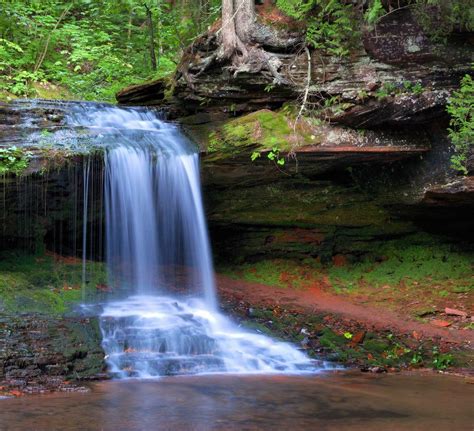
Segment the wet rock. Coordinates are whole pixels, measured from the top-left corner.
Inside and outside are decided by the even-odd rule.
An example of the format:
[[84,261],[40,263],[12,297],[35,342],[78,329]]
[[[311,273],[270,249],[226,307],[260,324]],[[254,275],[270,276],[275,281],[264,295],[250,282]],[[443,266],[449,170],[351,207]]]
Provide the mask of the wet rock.
[[101,338],[96,319],[84,319],[53,317],[42,315],[25,314],[21,316],[0,315],[0,380],[0,384],[12,388],[18,388],[23,392],[36,393],[40,391],[60,388],[67,379],[89,379],[102,373],[105,369],[104,354],[101,347]]
[[378,366],[374,366],[372,367],[363,367],[362,366],[361,371],[366,372],[377,373],[386,373],[387,371],[387,369],[383,367]]
[[309,338],[305,336],[303,339],[300,343],[303,348],[307,348],[310,343],[310,339]]

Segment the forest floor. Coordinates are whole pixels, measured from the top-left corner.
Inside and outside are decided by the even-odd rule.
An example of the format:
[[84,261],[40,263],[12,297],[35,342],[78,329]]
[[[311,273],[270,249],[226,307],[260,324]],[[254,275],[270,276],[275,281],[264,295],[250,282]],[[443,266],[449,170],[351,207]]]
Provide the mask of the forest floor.
[[[332,357],[367,370],[383,371],[425,367],[441,370],[448,369],[468,375],[473,371],[474,350],[474,336],[472,314],[472,293],[466,292],[447,298],[420,286],[419,293],[403,287],[386,285],[380,288],[364,284],[354,291],[344,292],[334,289],[327,275],[319,275],[313,280],[306,280],[303,286],[289,283],[285,286],[246,280],[234,273],[218,276],[218,290],[224,310],[235,315],[255,329],[298,342],[316,355],[320,354],[337,353]],[[285,272],[282,277],[286,280],[292,276]],[[273,271],[278,272],[276,264]]]

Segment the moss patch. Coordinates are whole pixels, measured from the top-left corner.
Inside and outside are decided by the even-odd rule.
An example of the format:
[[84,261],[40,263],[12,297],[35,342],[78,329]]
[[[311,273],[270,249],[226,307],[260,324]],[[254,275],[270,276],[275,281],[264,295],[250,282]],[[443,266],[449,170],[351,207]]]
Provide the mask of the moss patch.
[[375,232],[382,234],[406,232],[411,229],[408,223],[394,220],[378,201],[372,196],[361,191],[355,186],[348,187],[327,181],[317,181],[307,184],[297,178],[274,183],[251,187],[233,188],[228,192],[220,190],[214,195],[208,193],[208,198],[213,201],[213,211],[209,216],[210,222],[217,222],[281,226],[316,227],[324,225],[352,228],[364,228],[362,234],[371,235]]
[[209,161],[235,155],[252,150],[267,151],[275,148],[282,152],[290,150],[296,141],[300,143],[314,143],[311,138],[311,134],[305,131],[301,126],[297,128],[296,133],[291,126],[288,118],[281,113],[268,110],[262,110],[231,120],[220,126],[209,135],[209,142],[207,151],[212,155],[206,159]]
[[14,94],[9,92],[5,90],[0,90],[0,102],[9,102],[12,100],[18,98]]
[[473,263],[473,254],[469,252],[464,252],[449,244],[444,244],[426,235],[419,234],[410,236],[401,240],[388,241],[376,251],[382,261],[376,262],[369,258],[357,264],[330,268],[329,274],[332,284],[337,288],[351,290],[367,284],[377,287],[388,285],[395,286],[401,283],[418,288],[423,284],[431,286],[435,289],[439,285],[455,293],[460,292],[470,292],[474,290]]
[[73,99],[73,95],[65,88],[48,82],[36,82],[32,84],[38,98],[45,99],[64,99],[69,100]]
[[34,256],[20,253],[2,253],[0,260],[0,308],[7,312],[40,312],[55,315],[62,314],[70,310],[73,305],[97,295],[97,286],[103,286],[106,282],[106,272],[104,263],[89,262],[87,266],[87,279],[86,286],[82,289],[82,261],[72,258],[59,258],[53,255]]

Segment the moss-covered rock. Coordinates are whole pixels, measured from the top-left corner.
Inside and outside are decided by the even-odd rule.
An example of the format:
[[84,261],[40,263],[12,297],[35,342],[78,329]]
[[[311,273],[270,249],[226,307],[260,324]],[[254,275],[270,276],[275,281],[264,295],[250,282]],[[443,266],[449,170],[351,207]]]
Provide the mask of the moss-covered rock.
[[210,161],[253,151],[269,151],[273,148],[283,151],[290,151],[296,134],[300,143],[312,144],[311,135],[303,133],[300,127],[294,131],[290,123],[290,119],[281,113],[268,110],[261,110],[238,118],[227,121],[209,134],[209,139],[207,149],[210,156],[206,159]]

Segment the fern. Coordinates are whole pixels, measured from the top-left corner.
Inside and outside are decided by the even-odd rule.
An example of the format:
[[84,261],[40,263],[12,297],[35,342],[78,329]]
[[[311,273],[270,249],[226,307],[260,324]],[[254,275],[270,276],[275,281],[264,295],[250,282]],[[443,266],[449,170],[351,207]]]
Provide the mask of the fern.
[[353,7],[338,0],[277,0],[277,7],[289,16],[297,20],[306,22],[306,40],[309,46],[325,51],[330,54],[338,56],[347,55],[357,33],[353,30],[356,26]]
[[368,24],[375,24],[386,12],[382,4],[381,0],[373,0],[365,13],[364,17]]
[[453,94],[448,103],[447,110],[451,117],[450,126],[448,130],[450,138],[453,144],[454,154],[451,159],[452,167],[464,174],[468,174],[467,164],[468,158],[472,150],[474,143],[474,79],[469,75],[465,75],[461,82],[460,89]]

